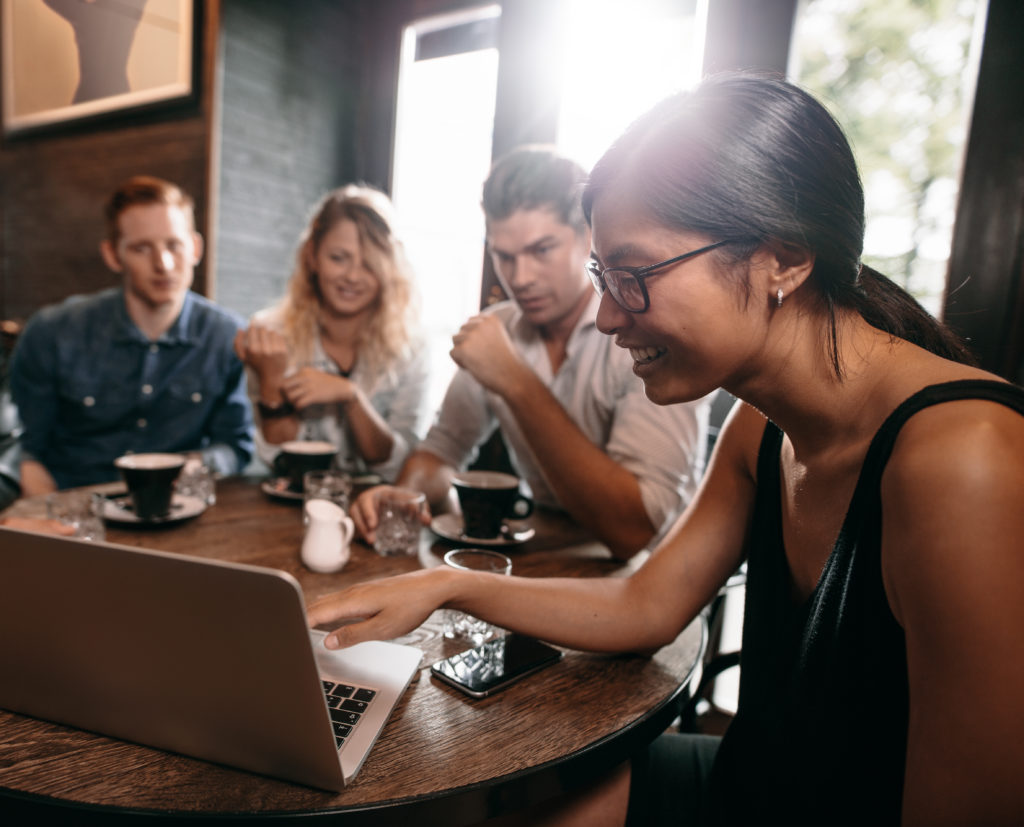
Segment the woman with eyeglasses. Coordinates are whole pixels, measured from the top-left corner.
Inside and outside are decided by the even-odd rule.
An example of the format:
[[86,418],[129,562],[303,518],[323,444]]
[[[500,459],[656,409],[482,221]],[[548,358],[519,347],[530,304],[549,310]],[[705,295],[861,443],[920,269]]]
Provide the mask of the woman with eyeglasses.
[[650,650],[674,639],[745,560],[748,566],[739,709],[725,737],[666,735],[600,784],[546,812],[552,819],[596,823],[1024,823],[1024,662],[1018,641],[1024,622],[1024,507],[1024,391],[976,367],[959,341],[895,284],[860,262],[864,229],[864,198],[851,149],[836,122],[814,98],[783,80],[726,74],[661,103],[632,126],[596,165],[583,198],[595,249],[591,276],[602,298],[597,325],[631,353],[649,398],[660,405],[696,399],[721,385],[737,397],[696,498],[646,564],[629,579],[553,580],[461,576],[444,567],[350,589],[312,606],[311,623],[362,620],[335,630],[327,645],[344,647],[368,638],[393,638],[417,626],[438,606],[456,607],[504,627],[573,648],[605,652]]
[[366,186],[348,185],[326,194],[316,206],[301,237],[287,294],[276,306],[257,313],[248,329],[236,336],[235,350],[249,369],[249,384],[259,424],[257,443],[261,457],[273,467],[281,443],[296,439],[327,441],[338,447],[336,462],[340,469],[356,475],[375,474],[390,481],[425,428],[428,374],[426,350],[416,338],[412,314],[413,278],[403,245],[395,230],[392,204],[385,194]]

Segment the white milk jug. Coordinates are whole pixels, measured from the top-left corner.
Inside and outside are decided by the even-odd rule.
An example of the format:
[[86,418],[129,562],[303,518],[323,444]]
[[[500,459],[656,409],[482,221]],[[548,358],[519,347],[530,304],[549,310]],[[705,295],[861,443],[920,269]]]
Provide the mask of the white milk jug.
[[350,543],[354,533],[354,524],[342,508],[330,501],[321,499],[313,499],[306,502],[304,507],[308,522],[301,550],[301,561],[310,569],[317,572],[328,573],[338,571],[348,562],[350,555]]

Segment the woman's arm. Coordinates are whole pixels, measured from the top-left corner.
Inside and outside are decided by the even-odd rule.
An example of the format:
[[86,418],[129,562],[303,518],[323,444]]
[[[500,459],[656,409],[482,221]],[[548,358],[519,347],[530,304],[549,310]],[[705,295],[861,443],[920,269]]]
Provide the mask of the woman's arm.
[[298,411],[313,405],[339,404],[344,407],[345,415],[358,453],[367,463],[379,463],[388,460],[396,440],[388,425],[376,410],[362,389],[346,377],[324,372],[311,367],[305,367],[283,380],[281,386],[284,396]]
[[903,428],[883,478],[883,574],[891,606],[906,635],[910,705],[903,815],[905,823],[1024,823],[1024,659],[1020,643],[1024,620],[1024,510],[1024,418],[1003,406],[983,401],[967,400],[943,404],[919,413]]
[[349,381],[352,395],[345,404],[350,430],[358,452],[368,464],[379,464],[387,461],[391,456],[397,440],[388,423],[374,407],[370,399],[361,388]]
[[[283,384],[289,361],[287,343],[283,336],[275,330],[254,322],[248,329],[240,331],[236,334],[234,346],[239,359],[250,369],[249,377],[254,380],[249,390],[257,409],[256,420],[266,443],[277,445],[295,438],[299,431],[299,420],[288,408],[290,403],[285,394]],[[269,410],[283,409],[284,415],[264,416],[259,410],[261,405]]]
[[593,651],[646,651],[669,643],[712,597],[742,561],[754,491],[753,470],[764,419],[747,407],[732,415],[720,438],[706,477],[693,503],[646,564],[630,578],[531,578],[467,574],[440,567],[386,580],[364,583],[320,600],[309,608],[309,621],[314,625],[357,620],[336,630],[326,640],[330,647],[347,646],[368,639],[392,639],[420,625],[432,611],[443,606],[461,609],[505,628],[574,648]]

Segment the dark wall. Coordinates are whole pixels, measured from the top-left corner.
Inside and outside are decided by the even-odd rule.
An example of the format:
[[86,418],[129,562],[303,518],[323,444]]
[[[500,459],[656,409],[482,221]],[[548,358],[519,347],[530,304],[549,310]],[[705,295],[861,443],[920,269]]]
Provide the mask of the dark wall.
[[1024,101],[1020,80],[1024,59],[1020,46],[1024,33],[1024,5],[1017,0],[990,0],[977,88],[964,165],[948,275],[944,320],[967,339],[983,367],[1018,383],[1024,383]]
[[195,289],[246,315],[271,302],[284,290],[297,237],[312,203],[327,189],[362,175],[356,167],[354,144],[359,127],[356,102],[362,85],[360,50],[371,50],[360,30],[367,5],[357,0],[304,0],[299,4],[268,0],[204,0],[200,44],[198,101],[190,107],[7,140],[0,145],[0,319],[24,319],[37,309],[73,293],[90,292],[118,282],[101,261],[97,247],[103,232],[101,205],[112,187],[131,174],[148,173],[176,181],[196,199],[198,228],[207,239],[207,255],[196,271]]
[[222,0],[217,181],[217,215],[214,240],[217,301],[247,316],[281,296],[291,270],[297,238],[305,224],[310,207],[326,190],[357,177],[353,139],[360,126],[356,116],[360,77],[364,3],[306,0],[300,3],[284,3],[279,0]]
[[703,73],[707,75],[722,71],[745,70],[772,72],[785,76],[798,0],[758,0],[754,4],[748,0],[716,0],[708,5],[707,27]]
[[[92,291],[117,282],[101,262],[97,245],[103,234],[102,203],[118,182],[133,174],[147,173],[173,180],[192,194],[197,204],[197,223],[202,232],[207,225],[211,60],[209,46],[217,12],[217,0],[208,0],[202,5],[198,43],[200,72],[198,103],[185,109],[171,110],[121,120],[4,140],[0,146],[0,318],[23,319],[40,307],[74,293]],[[206,271],[202,264],[196,274],[198,291],[205,290]]]

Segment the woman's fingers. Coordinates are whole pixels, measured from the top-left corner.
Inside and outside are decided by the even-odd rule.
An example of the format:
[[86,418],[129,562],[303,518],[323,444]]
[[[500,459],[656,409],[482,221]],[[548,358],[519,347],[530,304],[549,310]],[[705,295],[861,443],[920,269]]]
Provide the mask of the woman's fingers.
[[366,640],[389,640],[406,634],[421,625],[440,604],[439,599],[425,584],[425,578],[431,577],[431,571],[422,570],[407,574],[354,586],[316,601],[307,609],[307,620],[310,626],[337,625],[325,638],[325,647],[332,649],[347,647]]

